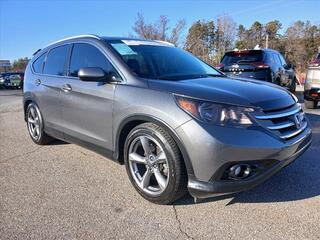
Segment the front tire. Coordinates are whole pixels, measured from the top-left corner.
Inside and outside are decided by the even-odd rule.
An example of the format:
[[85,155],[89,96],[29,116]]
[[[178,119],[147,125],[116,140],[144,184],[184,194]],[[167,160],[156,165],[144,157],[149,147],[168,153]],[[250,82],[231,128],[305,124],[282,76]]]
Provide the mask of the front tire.
[[45,145],[52,141],[53,139],[44,132],[44,125],[42,116],[40,111],[38,107],[35,103],[30,103],[27,108],[26,114],[27,118],[27,125],[28,131],[30,136],[33,141],[34,142],[39,145]]
[[126,169],[131,182],[140,195],[151,202],[159,204],[168,204],[173,202],[187,193],[187,176],[183,160],[177,145],[172,137],[162,128],[152,123],[144,123],[134,128],[128,135],[124,147],[124,157]]
[[296,79],[295,77],[292,81],[291,85],[289,90],[290,90],[291,93],[295,94],[296,90]]

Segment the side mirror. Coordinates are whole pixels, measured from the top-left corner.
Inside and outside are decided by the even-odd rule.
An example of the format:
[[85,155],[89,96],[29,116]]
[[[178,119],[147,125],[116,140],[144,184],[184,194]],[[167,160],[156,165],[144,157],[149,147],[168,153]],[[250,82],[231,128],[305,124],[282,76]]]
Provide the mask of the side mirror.
[[96,82],[106,80],[107,76],[104,70],[100,68],[96,67],[87,67],[83,68],[80,68],[78,72],[78,77],[83,81],[91,81]]
[[288,63],[284,65],[284,68],[287,69],[291,69],[293,67],[291,63]]

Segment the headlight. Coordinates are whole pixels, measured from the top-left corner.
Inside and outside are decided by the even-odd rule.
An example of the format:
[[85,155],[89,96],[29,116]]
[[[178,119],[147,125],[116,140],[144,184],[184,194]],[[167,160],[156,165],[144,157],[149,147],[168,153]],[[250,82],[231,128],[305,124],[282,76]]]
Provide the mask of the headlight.
[[254,108],[236,106],[232,105],[223,104],[219,104],[181,96],[175,95],[176,101],[179,107],[181,108],[195,118],[201,121],[218,125],[223,126],[244,126],[244,127],[253,125],[254,123],[249,114],[249,113],[254,111]]

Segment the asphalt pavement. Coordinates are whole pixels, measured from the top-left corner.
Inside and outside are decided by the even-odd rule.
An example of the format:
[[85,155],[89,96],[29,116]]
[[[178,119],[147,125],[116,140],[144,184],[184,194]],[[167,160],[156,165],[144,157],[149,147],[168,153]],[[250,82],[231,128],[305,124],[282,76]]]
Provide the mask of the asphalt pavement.
[[313,143],[309,150],[292,164],[255,189],[224,198],[211,198],[195,204],[190,196],[185,197],[174,205],[162,206],[147,202],[135,191],[128,179],[124,167],[81,147],[57,141],[47,146],[39,146],[34,144],[28,135],[22,112],[21,90],[0,90],[0,239],[152,239],[320,239],[320,108],[307,112],[313,128]]

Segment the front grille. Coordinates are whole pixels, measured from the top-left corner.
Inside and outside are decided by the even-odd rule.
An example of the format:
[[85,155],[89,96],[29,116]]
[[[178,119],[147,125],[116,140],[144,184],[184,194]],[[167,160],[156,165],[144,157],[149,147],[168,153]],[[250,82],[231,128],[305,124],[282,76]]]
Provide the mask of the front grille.
[[304,114],[300,105],[296,104],[286,109],[275,110],[268,112],[263,112],[254,116],[260,124],[262,126],[277,136],[284,140],[288,140],[297,136],[301,133],[306,129],[308,124]]

